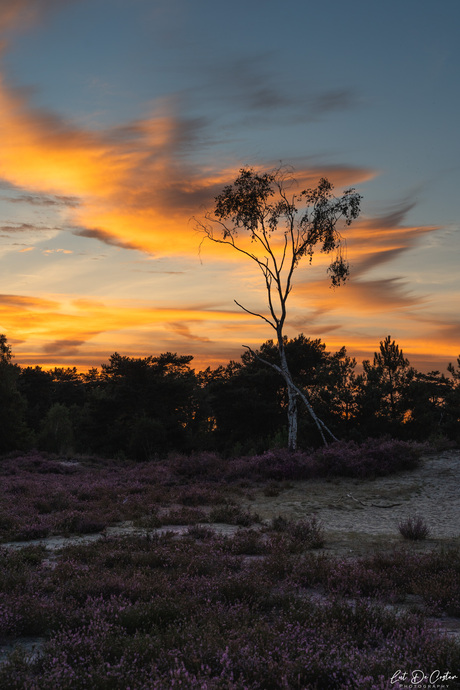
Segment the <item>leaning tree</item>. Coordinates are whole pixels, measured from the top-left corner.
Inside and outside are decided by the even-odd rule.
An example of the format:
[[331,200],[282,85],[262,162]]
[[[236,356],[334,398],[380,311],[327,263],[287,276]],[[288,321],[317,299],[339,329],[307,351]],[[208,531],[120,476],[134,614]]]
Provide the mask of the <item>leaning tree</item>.
[[279,364],[264,360],[247,346],[250,352],[277,371],[285,381],[288,397],[288,447],[294,451],[297,446],[297,398],[306,405],[326,445],[326,434],[335,439],[332,433],[315,413],[306,394],[293,380],[286,357],[284,331],[287,314],[287,301],[292,289],[294,273],[304,259],[311,263],[315,250],[334,256],[327,270],[333,287],[343,283],[349,274],[349,266],[345,256],[343,239],[338,229],[339,221],[348,226],[359,216],[361,196],[352,189],[347,189],[341,197],[334,196],[332,183],[322,177],[315,188],[296,191],[297,185],[290,168],[280,167],[271,172],[258,172],[251,168],[242,168],[237,178],[216,197],[213,211],[205,214],[204,219],[197,221],[197,226],[204,234],[204,239],[227,246],[254,262],[261,271],[265,284],[267,300],[267,313],[256,313],[234,300],[242,310],[265,321],[275,330],[279,356]]

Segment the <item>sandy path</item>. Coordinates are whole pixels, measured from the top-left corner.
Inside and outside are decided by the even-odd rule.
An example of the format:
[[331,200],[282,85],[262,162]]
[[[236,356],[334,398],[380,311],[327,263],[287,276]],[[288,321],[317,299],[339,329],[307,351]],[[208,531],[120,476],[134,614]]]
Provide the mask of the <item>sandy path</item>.
[[430,539],[425,543],[433,545],[433,541],[460,542],[460,451],[447,451],[438,454],[427,455],[419,469],[368,481],[349,479],[318,480],[290,483],[275,497],[266,497],[262,490],[256,492],[253,500],[245,500],[245,506],[258,513],[262,519],[269,519],[279,514],[292,519],[300,519],[315,514],[322,520],[331,548],[336,541],[351,549],[350,541],[357,546],[362,542],[368,545],[401,540],[398,530],[398,522],[414,515],[421,515],[430,529]]

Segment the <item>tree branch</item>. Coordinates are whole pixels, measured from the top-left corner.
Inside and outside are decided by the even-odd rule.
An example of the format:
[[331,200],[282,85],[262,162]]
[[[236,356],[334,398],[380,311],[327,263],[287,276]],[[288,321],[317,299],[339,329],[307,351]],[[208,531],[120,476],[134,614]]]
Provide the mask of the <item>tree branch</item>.
[[260,318],[266,322],[273,328],[276,330],[276,325],[275,325],[268,319],[263,315],[258,313],[253,312],[249,310],[235,300],[234,299],[235,304],[242,309],[242,310],[251,315]]
[[251,354],[262,363],[269,366],[279,373],[283,378],[288,386],[301,398],[314,421],[318,429],[324,444],[324,445],[328,446],[323,430],[327,432],[334,441],[339,441],[324,423],[315,413],[308,399],[302,390],[293,382],[292,378],[286,376],[285,372],[283,371],[281,367],[262,358],[247,345],[243,345],[244,348],[248,349]]

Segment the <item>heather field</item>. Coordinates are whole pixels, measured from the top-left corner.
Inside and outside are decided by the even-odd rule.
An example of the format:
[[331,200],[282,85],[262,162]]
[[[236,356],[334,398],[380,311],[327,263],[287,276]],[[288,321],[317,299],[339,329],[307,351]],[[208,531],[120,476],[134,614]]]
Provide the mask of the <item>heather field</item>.
[[[13,455],[1,459],[0,528],[0,687],[20,690],[199,688],[212,690],[373,689],[421,687],[460,688],[460,574],[459,523],[452,512],[449,524],[422,509],[432,492],[440,514],[435,484],[445,493],[454,482],[459,454],[452,450],[439,461],[424,446],[386,440],[337,444],[321,451],[290,454],[280,449],[258,456],[224,459],[215,454],[178,455],[143,463],[116,462],[96,458],[39,454]],[[418,486],[420,516],[412,510]]]

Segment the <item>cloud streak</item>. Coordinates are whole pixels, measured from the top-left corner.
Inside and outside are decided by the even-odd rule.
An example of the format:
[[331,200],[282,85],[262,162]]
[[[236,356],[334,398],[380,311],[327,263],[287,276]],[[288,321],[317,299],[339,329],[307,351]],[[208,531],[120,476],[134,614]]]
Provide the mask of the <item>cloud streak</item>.
[[18,357],[24,356],[30,361],[29,349],[32,343],[34,351],[45,355],[44,361],[71,363],[73,355],[80,355],[73,364],[86,363],[87,352],[79,353],[93,343],[103,361],[116,349],[114,342],[127,345],[128,351],[133,347],[129,343],[134,332],[139,339],[144,332],[155,333],[155,343],[170,343],[173,335],[177,343],[177,336],[184,340],[183,351],[187,343],[209,343],[210,339],[206,333],[213,327],[218,329],[221,324],[229,324],[234,328],[248,320],[247,316],[236,311],[217,309],[209,305],[191,305],[186,308],[163,308],[151,303],[132,300],[119,301],[64,298],[52,299],[0,294],[0,332],[15,333],[11,341],[19,346],[16,352]]
[[210,82],[206,86],[206,92],[213,94],[216,102],[231,104],[233,113],[235,101],[239,106],[238,111],[243,119],[256,125],[282,119],[285,124],[292,124],[318,121],[333,113],[345,111],[356,108],[361,100],[354,88],[341,86],[337,88],[319,89],[307,82],[302,86],[290,80],[285,73],[274,71],[272,59],[275,54],[265,53],[256,55],[248,54],[236,60],[218,64],[213,68],[205,67],[210,73]]
[[67,206],[71,208],[76,208],[80,203],[77,198],[69,196],[52,196],[33,194],[21,194],[15,197],[4,197],[1,199],[12,203],[21,204],[28,204],[32,206],[57,207]]
[[[56,264],[55,285],[64,284],[69,275],[70,258],[61,255],[79,250],[83,238],[117,248],[106,255],[124,257],[115,265],[129,275],[126,285],[139,279],[122,250],[139,251],[155,257],[193,257],[198,265],[199,236],[189,218],[212,206],[214,197],[235,178],[240,166],[230,154],[219,163],[216,143],[225,145],[245,125],[261,127],[282,123],[285,127],[323,120],[336,113],[350,111],[360,103],[360,93],[348,86],[320,88],[290,83],[273,68],[273,55],[257,55],[208,68],[195,90],[154,100],[145,117],[102,130],[79,124],[52,111],[35,108],[32,90],[16,88],[5,79],[0,79],[0,128],[4,134],[0,151],[0,189],[9,213],[0,225],[1,237],[23,241],[11,255],[21,271],[33,258],[32,251],[46,233],[67,232],[70,249],[50,246],[35,253],[55,255],[46,262]],[[78,299],[63,293],[46,297],[0,295],[0,331],[12,335],[22,357],[50,363],[94,364],[94,357],[106,358],[115,347],[140,356],[139,348],[174,348],[174,343],[211,357],[208,345],[224,359],[234,356],[242,341],[256,345],[273,334],[260,322],[234,308],[230,281],[252,301],[266,305],[263,287],[236,255],[207,244],[205,262],[215,262],[220,273],[211,287],[229,307],[195,303],[193,281],[202,289],[197,272],[189,271],[190,285],[178,278],[177,292],[158,292],[158,302]],[[383,277],[391,263],[403,258],[437,227],[410,225],[406,219],[417,203],[408,196],[378,215],[362,218],[345,233],[352,270],[351,282],[337,293],[327,289],[325,261],[314,259],[312,270],[298,271],[290,303],[290,327],[325,336],[333,343],[377,348],[383,321],[395,323],[403,334],[411,332],[410,346],[418,353],[427,325],[420,320],[424,313],[433,327],[426,348],[453,348],[459,333],[459,323],[437,313],[422,287],[413,287],[400,269],[389,277]],[[371,180],[377,172],[365,166],[325,165],[314,158],[299,158],[293,161],[300,187],[311,187],[324,175],[339,189]],[[0,30],[9,42],[15,32],[30,29],[48,14],[76,0],[14,0],[0,3]],[[86,279],[89,261],[73,267]],[[17,286],[25,293],[33,288],[18,279]],[[172,263],[165,274],[180,275]],[[111,294],[93,281],[98,294]],[[377,334],[371,346],[368,333]],[[368,334],[361,332],[365,321]],[[190,117],[185,113],[191,102]]]

